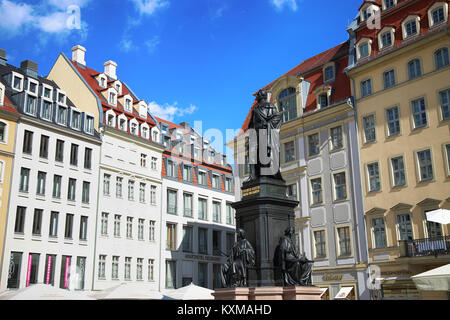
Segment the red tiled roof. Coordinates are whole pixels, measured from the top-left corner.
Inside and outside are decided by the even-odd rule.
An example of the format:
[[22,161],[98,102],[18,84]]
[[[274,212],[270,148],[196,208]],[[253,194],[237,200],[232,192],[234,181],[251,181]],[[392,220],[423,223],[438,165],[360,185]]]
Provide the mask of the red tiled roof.
[[3,106],[0,107],[1,109],[12,113],[18,115],[19,113],[12,102],[9,99],[5,93],[4,97]]

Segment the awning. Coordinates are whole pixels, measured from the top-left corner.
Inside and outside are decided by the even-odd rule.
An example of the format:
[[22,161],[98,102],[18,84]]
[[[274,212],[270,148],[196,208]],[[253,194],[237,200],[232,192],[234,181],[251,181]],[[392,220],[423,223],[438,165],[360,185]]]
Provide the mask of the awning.
[[422,291],[450,291],[450,263],[441,267],[413,276],[412,278],[417,288]]
[[450,210],[442,209],[438,209],[436,210],[427,212],[426,214],[427,218],[427,221],[434,222],[442,224],[450,224]]
[[354,288],[352,287],[342,287],[335,297],[335,299],[346,299]]
[[322,292],[320,296],[321,297],[327,292],[328,288],[320,288],[321,292]]

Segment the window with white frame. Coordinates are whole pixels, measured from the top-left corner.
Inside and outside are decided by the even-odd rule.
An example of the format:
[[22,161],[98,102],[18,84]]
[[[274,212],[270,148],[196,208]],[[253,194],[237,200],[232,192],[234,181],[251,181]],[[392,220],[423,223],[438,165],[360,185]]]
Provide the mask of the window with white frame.
[[368,57],[371,53],[371,46],[372,40],[368,39],[361,39],[358,43],[356,48],[358,49],[356,51],[357,55],[357,59],[359,60]]
[[287,194],[288,198],[292,199],[293,200],[298,200],[297,189],[297,184],[295,183],[293,184],[287,185]]
[[131,121],[130,122],[130,130],[131,134],[136,135],[138,134],[138,124],[134,121],[133,120],[136,120],[134,119]]
[[328,98],[328,94],[327,93],[323,93],[319,95],[317,99],[318,99],[318,105],[320,109],[326,108],[329,104]]
[[120,81],[116,81],[115,83],[114,81],[114,87],[116,90],[119,96],[120,95],[122,94],[122,83],[121,85]]
[[122,194],[123,178],[121,177],[116,177],[116,197],[118,198],[122,198]]
[[383,0],[383,10],[387,10],[394,7],[395,5],[396,7],[397,0]]
[[428,15],[429,27],[432,28],[436,26],[438,26],[442,24],[448,20],[448,3],[446,2],[435,2],[428,10]]
[[27,93],[31,94],[35,96],[39,95],[38,94],[39,82],[33,79],[29,78],[27,80],[28,84]]
[[289,88],[282,91],[278,98],[279,100],[279,107],[280,111],[286,111],[283,116],[283,121],[286,122],[291,120],[297,118],[297,110],[296,89],[294,88]]
[[12,79],[11,86],[13,90],[21,92],[23,91],[24,80],[24,76],[18,73],[14,72],[12,72]]
[[148,262],[148,281],[154,281],[154,259],[149,259]]
[[150,189],[150,204],[152,205],[156,205],[156,197],[157,187],[153,185],[152,185]]
[[93,134],[94,132],[94,117],[90,115],[86,115],[85,130],[85,132],[89,134]]
[[[158,159],[155,157],[151,157],[151,168],[152,170],[156,170],[158,169],[157,162],[158,164]],[[191,175],[192,177],[192,174]]]
[[106,255],[100,255],[99,257],[98,274],[98,278],[101,279],[106,279],[105,268],[106,270]]
[[368,190],[369,192],[373,192],[381,190],[381,183],[379,170],[379,166],[378,162],[376,162],[367,165],[368,185]]
[[424,213],[426,224],[427,237],[430,238],[441,238],[443,235],[442,224],[436,222],[430,221],[426,218],[426,213],[433,210],[426,210]]
[[140,183],[139,195],[139,199],[141,203],[145,203],[146,184],[144,183]]
[[147,167],[147,155],[142,153],[140,157],[140,166],[144,168]]
[[133,229],[132,231],[133,225],[133,217],[127,217],[126,232],[126,236],[128,239],[132,239],[133,235]]
[[71,111],[71,126],[72,128],[77,130],[81,130],[81,112],[78,111],[72,108]]
[[419,16],[409,16],[402,22],[403,39],[406,39],[413,36],[417,35],[420,28],[420,20]]
[[212,177],[212,188],[215,189],[220,189],[221,185],[220,180],[220,176],[215,174],[213,174]]
[[144,122],[141,126],[141,137],[147,139],[149,138],[149,128],[147,124],[145,123]]
[[375,116],[374,114],[363,117],[362,122],[363,120],[363,126],[365,143],[369,143],[375,141],[376,139],[376,131],[375,120]]
[[110,214],[102,212],[101,223],[101,235],[106,236],[108,235],[108,219],[109,215]]
[[449,89],[439,92],[441,108],[442,119],[445,120],[446,120],[450,119],[450,89]]
[[37,104],[38,98],[30,94],[27,94],[26,96],[26,100],[24,112],[30,115],[36,116],[37,110]]
[[144,224],[145,220],[143,219],[139,219],[138,222],[138,240],[144,240]]
[[105,75],[104,74],[100,74],[98,78],[98,82],[99,84],[102,88],[106,88],[107,86],[107,79]]
[[121,216],[119,215],[115,215],[114,218],[114,236],[116,237],[120,237],[121,223]]
[[449,57],[449,52],[447,47],[446,47],[438,49],[434,54],[435,60],[435,66],[437,70],[446,67],[450,64]]
[[419,151],[415,154],[417,154],[417,161],[419,176],[419,181],[423,182],[426,181],[432,180],[434,176],[433,171],[432,159],[431,155],[431,151],[432,150],[429,149],[425,150]]
[[133,201],[134,201],[134,186],[135,182],[131,180],[129,180],[128,183],[128,200]]
[[316,134],[309,135],[308,138],[308,154],[310,157],[313,156],[318,155],[320,152],[320,148],[319,133],[314,133]]
[[201,186],[202,185],[206,186],[207,184],[207,173],[203,171],[199,171],[198,176],[198,182]]
[[156,238],[156,221],[149,220],[149,241],[154,242]]
[[63,105],[57,104],[56,119],[57,123],[61,125],[67,125],[67,121],[68,117],[67,118],[68,113],[68,109],[67,107]]
[[409,62],[408,63],[408,70],[409,80],[412,80],[422,75],[422,71],[421,62],[419,59],[415,59]]
[[42,99],[41,110],[41,118],[48,120],[51,120],[52,116],[52,102],[44,99]]
[[342,126],[338,126],[330,129],[331,145],[331,149],[332,151],[337,150],[343,148],[343,135]]
[[119,115],[119,127],[118,125],[119,130],[126,131],[127,131],[127,118],[126,120],[125,116],[121,115],[120,117]]
[[394,42],[395,36],[394,32],[395,32],[394,28],[390,27],[384,27],[378,34],[379,48],[382,49],[384,49],[392,46]]
[[423,127],[427,125],[427,118],[425,100],[424,98],[418,98],[420,99],[413,100],[411,104],[412,104],[412,111],[414,126],[414,128],[419,128]]
[[131,279],[131,262],[132,258],[130,257],[125,257],[125,267],[124,278],[125,280],[130,281]]
[[334,200],[338,201],[347,199],[347,191],[346,180],[346,176],[345,172],[339,172],[341,173],[337,173],[333,174],[334,192]]
[[62,90],[57,89],[57,103],[64,105],[66,105],[66,96],[65,92],[61,91]]
[[350,227],[346,226],[344,227],[339,227],[337,228],[337,232],[339,248],[339,255],[340,257],[345,256],[351,256],[352,252],[351,247],[351,242]]
[[398,107],[394,107],[386,110],[386,114],[387,126],[388,136],[391,136],[395,135],[400,134],[400,120],[399,109]]
[[124,105],[125,111],[129,112],[130,114],[132,111],[132,100],[131,98],[127,96],[124,100]]
[[136,275],[136,280],[141,281],[143,280],[143,258],[137,258]]
[[325,258],[326,256],[326,239],[325,230],[318,230],[313,232],[314,238],[314,248],[315,258]]
[[111,90],[108,90],[108,103],[111,105],[116,106],[117,104],[117,94],[113,89],[109,89]]
[[406,183],[406,176],[404,163],[403,156],[399,156],[391,159],[392,176],[393,186],[396,187],[404,186]]
[[111,276],[113,280],[119,279],[119,257],[117,256],[113,256],[112,261],[112,276]]

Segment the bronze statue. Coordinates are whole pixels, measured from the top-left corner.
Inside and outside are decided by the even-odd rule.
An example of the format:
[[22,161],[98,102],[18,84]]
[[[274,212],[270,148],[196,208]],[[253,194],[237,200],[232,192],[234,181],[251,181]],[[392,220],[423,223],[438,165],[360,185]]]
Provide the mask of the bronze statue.
[[[279,133],[281,128],[283,112],[278,112],[274,104],[267,101],[267,94],[266,90],[260,90],[256,95],[257,104],[254,107],[249,125],[250,133],[249,147],[250,163],[250,176],[247,181],[254,180],[262,175],[269,176],[273,176],[278,179],[281,179],[281,174],[279,169],[280,149],[280,142]],[[252,138],[252,132],[254,136]]]
[[300,254],[292,239],[295,232],[293,227],[289,227],[285,232],[284,236],[280,238],[280,242],[275,251],[274,266],[281,268],[284,286],[312,286],[312,282],[311,278],[313,261],[308,260],[304,254]]
[[222,265],[221,272],[221,279],[223,288],[238,287],[248,287],[247,278],[247,273],[248,267],[255,265],[255,252],[251,244],[245,237],[245,231],[240,228],[237,232],[237,241],[232,247],[226,263]]

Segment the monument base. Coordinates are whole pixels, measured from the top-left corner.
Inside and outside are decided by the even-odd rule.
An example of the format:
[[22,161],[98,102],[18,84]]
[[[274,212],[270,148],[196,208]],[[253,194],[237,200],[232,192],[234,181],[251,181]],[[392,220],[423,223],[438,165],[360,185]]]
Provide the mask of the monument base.
[[216,300],[288,300],[321,300],[322,291],[317,287],[302,287],[266,287],[244,288],[234,288],[216,289],[214,293],[212,293]]

